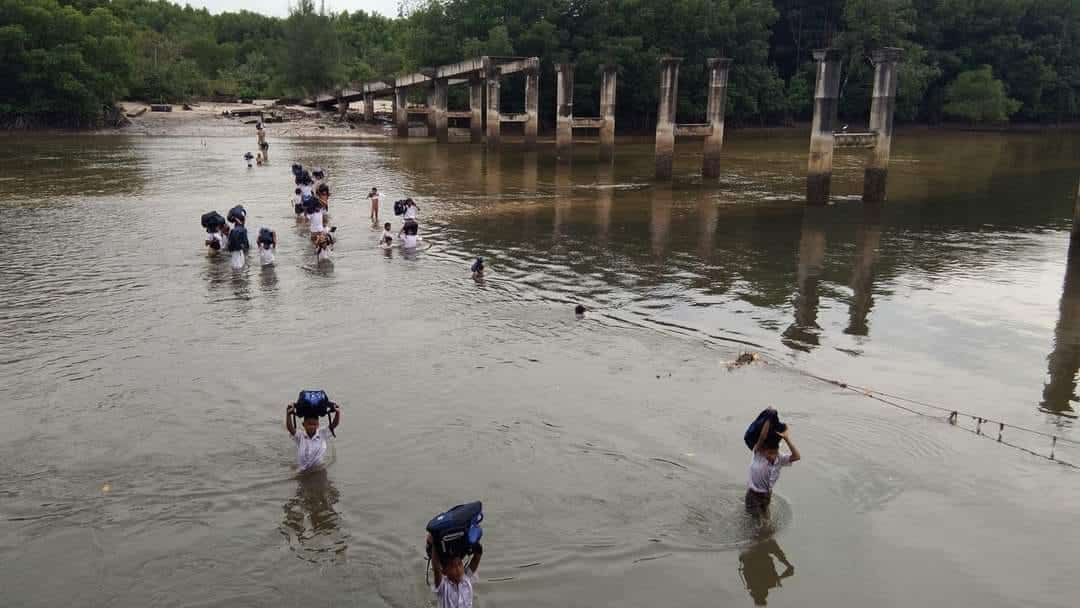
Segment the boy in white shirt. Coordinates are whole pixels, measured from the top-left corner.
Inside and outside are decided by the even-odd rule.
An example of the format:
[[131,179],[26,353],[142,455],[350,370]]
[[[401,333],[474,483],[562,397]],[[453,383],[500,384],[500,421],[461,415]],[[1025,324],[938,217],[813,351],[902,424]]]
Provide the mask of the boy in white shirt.
[[[308,416],[303,419],[301,429],[297,429],[294,422],[295,404],[288,404],[286,412],[286,429],[297,445],[297,462],[299,473],[322,465],[327,451],[327,435],[332,436],[332,432],[328,433],[320,429],[318,416]],[[340,424],[341,412],[340,406],[334,404],[334,413],[329,425],[329,430],[333,431]]]
[[[748,487],[745,499],[746,507],[751,514],[762,516],[767,515],[773,489],[778,480],[782,467],[788,466],[801,459],[801,455],[790,439],[789,434],[790,429],[786,427],[778,433],[771,430],[772,422],[767,420],[763,425],[753,449],[752,461],[749,468]],[[786,442],[791,453],[780,455],[779,448],[781,438]]]
[[391,231],[391,223],[386,222],[379,242],[381,246],[386,247],[391,246],[393,242],[393,235]]
[[461,557],[448,557],[441,555],[437,542],[432,545],[430,533],[427,541],[432,547],[431,563],[434,578],[432,591],[436,595],[438,608],[473,608],[473,586],[479,580],[476,574],[482,555],[482,546],[477,542],[473,547],[473,553],[466,567]]

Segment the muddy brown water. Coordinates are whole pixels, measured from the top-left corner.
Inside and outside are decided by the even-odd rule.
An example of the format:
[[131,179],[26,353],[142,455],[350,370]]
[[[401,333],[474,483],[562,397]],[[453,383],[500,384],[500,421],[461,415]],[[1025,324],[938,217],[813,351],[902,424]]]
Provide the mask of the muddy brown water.
[[[8,138],[0,157],[0,382],[7,416],[0,430],[0,587],[5,606],[426,606],[422,526],[434,513],[462,501],[484,499],[487,517],[478,606],[866,606],[1073,606],[1080,593],[1074,562],[1080,551],[1080,471],[810,378],[811,373],[1077,440],[1075,378],[1080,359],[1079,280],[1066,283],[1068,232],[1080,164],[1080,136],[921,133],[897,137],[886,205],[870,210],[859,202],[861,163],[854,154],[837,155],[832,208],[803,208],[805,138],[730,136],[718,185],[697,179],[698,145],[679,146],[672,185],[652,183],[650,145],[627,142],[610,164],[581,144],[570,163],[557,163],[550,146],[490,154],[469,145],[272,140],[270,166],[247,170],[241,158],[252,138]],[[779,407],[806,459],[782,473],[769,530],[745,519],[741,504],[749,455],[740,438],[748,420],[768,403]],[[324,387],[344,408],[343,422],[325,473],[296,477],[293,445],[282,428],[285,403],[304,387]],[[235,271],[203,251],[199,214],[240,202],[249,209],[251,233],[266,224],[279,232],[276,266]],[[289,210],[290,160],[328,169],[339,242],[332,264],[315,264]],[[365,193],[379,186],[386,220],[393,200],[410,195],[420,203],[425,250],[410,255],[377,249]],[[1046,454],[1049,440],[1006,430],[1006,438]],[[479,285],[467,273],[473,256],[484,255],[490,273]],[[769,363],[726,368],[745,349],[763,354]],[[591,308],[583,321],[573,317],[576,302]]]

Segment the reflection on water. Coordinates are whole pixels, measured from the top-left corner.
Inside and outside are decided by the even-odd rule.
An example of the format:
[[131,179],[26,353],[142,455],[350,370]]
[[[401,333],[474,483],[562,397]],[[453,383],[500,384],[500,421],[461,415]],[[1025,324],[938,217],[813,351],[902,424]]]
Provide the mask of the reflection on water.
[[793,349],[807,350],[820,344],[818,335],[821,329],[817,321],[820,300],[818,291],[824,266],[826,243],[823,214],[826,210],[815,208],[807,208],[804,212],[798,252],[798,265],[796,277],[796,293],[794,301],[794,322],[783,334],[784,344]]
[[867,318],[873,303],[873,293],[874,265],[877,259],[881,238],[881,207],[877,205],[865,205],[862,214],[862,220],[856,228],[855,253],[851,278],[851,288],[853,292],[852,302],[849,309],[849,323],[844,333],[857,336],[867,336],[869,332]]
[[281,529],[290,546],[300,559],[315,562],[344,559],[348,544],[348,537],[341,525],[341,518],[334,506],[340,499],[339,493],[329,478],[325,467],[298,474],[296,495],[283,505],[284,515]]
[[1077,373],[1080,368],[1080,243],[1073,241],[1069,247],[1066,271],[1059,307],[1059,316],[1054,333],[1054,349],[1048,358],[1049,366],[1048,372],[1049,380],[1044,385],[1041,407],[1049,412],[1057,414],[1072,414],[1075,410],[1073,404],[1079,400],[1076,394]]
[[[746,589],[753,600],[755,606],[766,606],[770,591],[782,587],[781,581],[794,575],[794,567],[778,544],[775,538],[770,537],[759,541],[739,553],[739,573]],[[777,561],[784,566],[783,572],[777,572]]]

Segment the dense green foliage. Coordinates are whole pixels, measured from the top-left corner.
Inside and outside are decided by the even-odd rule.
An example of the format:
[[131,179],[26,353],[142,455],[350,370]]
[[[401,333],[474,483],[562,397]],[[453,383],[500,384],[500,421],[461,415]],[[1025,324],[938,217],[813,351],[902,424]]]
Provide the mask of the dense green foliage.
[[1022,106],[1021,102],[1007,97],[1002,82],[994,78],[990,66],[984,66],[979,69],[961,73],[945,90],[945,104],[942,109],[948,115],[968,120],[974,123],[983,122],[1004,122]]
[[[1080,0],[414,0],[402,4],[404,16],[392,19],[363,12],[326,14],[310,0],[299,0],[286,20],[245,12],[218,15],[157,0],[0,0],[0,122],[85,124],[123,94],[151,101],[178,101],[197,96],[260,97],[303,95],[348,82],[383,78],[480,54],[539,56],[542,62],[541,111],[544,122],[552,122],[555,62],[576,63],[575,113],[596,114],[600,64],[619,64],[618,124],[623,128],[649,129],[656,111],[657,58],[668,54],[684,57],[680,75],[679,121],[703,119],[706,91],[705,58],[725,56],[734,58],[728,106],[729,120],[745,124],[779,124],[809,118],[812,106],[812,49],[832,45],[844,54],[840,112],[845,121],[865,120],[872,88],[871,50],[887,45],[904,49],[897,104],[897,120],[934,122],[947,118],[995,121],[1007,116],[1026,121],[1054,122],[1080,120]],[[973,113],[971,96],[1000,90],[1000,99]],[[516,78],[504,85],[506,109],[520,109]],[[993,76],[985,80],[982,66],[989,66]]]

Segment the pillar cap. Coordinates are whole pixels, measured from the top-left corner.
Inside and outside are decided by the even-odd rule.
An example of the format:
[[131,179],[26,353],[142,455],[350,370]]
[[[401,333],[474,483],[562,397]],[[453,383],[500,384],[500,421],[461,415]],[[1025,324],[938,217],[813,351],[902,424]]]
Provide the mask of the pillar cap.
[[572,72],[576,64],[568,62],[563,62],[561,63],[556,63],[555,66],[557,71],[568,71]]
[[662,65],[667,64],[679,64],[683,61],[684,57],[664,56],[659,59],[659,63]]
[[829,48],[827,49],[819,49],[813,51],[813,56],[816,61],[839,61],[841,58],[841,50],[833,48]]
[[899,61],[903,54],[903,49],[895,47],[883,47],[872,52],[871,57],[874,64],[883,63],[894,63]]
[[602,73],[613,73],[618,71],[618,64],[612,63],[608,63],[604,64],[601,64],[599,70]]
[[710,58],[706,60],[707,67],[711,69],[715,67],[724,68],[729,68],[733,61],[733,59],[729,58]]

